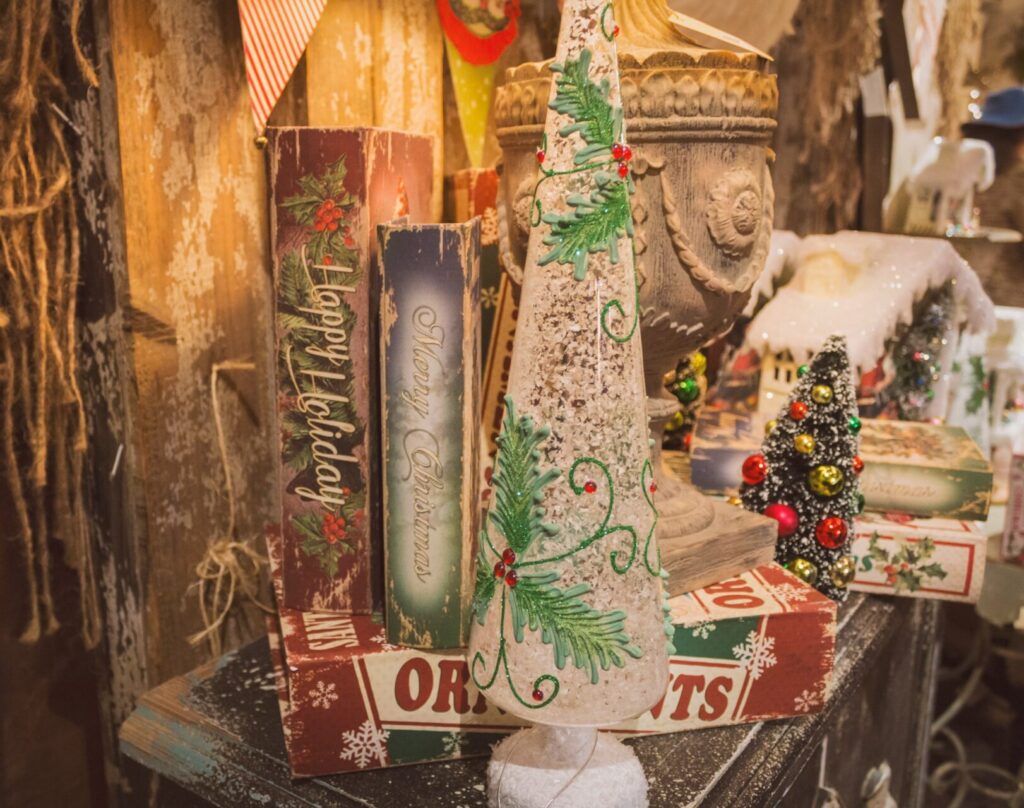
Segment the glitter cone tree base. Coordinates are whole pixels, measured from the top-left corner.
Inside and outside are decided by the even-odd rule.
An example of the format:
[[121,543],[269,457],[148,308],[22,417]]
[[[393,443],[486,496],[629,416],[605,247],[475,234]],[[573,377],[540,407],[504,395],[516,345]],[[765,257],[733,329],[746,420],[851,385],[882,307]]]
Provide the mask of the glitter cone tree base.
[[857,454],[860,423],[844,337],[830,337],[808,366],[800,368],[800,378],[785,407],[769,425],[761,453],[750,456],[744,463],[741,495],[745,508],[778,520],[777,560],[833,600],[844,601],[855,572],[855,562],[848,549],[854,533],[852,519],[864,506],[857,479],[863,467]]
[[642,767],[630,748],[592,728],[558,728],[540,726],[520,731],[503,741],[496,747],[488,769],[488,797],[491,804],[507,808],[546,808],[550,805],[566,808],[643,808],[648,805],[647,793],[648,787]]

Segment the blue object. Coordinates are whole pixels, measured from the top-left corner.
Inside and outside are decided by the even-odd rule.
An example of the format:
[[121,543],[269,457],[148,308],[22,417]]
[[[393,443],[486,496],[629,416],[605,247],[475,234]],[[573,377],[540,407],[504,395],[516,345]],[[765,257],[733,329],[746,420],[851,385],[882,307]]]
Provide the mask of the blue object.
[[990,94],[985,100],[980,118],[967,122],[968,125],[987,126],[1003,128],[1017,128],[1024,127],[1024,86],[1013,87]]

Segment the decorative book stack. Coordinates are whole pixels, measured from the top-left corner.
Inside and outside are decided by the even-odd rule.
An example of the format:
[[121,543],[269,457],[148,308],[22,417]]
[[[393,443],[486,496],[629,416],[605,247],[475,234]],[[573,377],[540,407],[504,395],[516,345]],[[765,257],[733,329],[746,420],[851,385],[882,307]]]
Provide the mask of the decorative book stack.
[[372,267],[376,248],[375,224],[401,215],[418,222],[429,216],[432,150],[430,138],[376,129],[270,128],[268,136],[272,244],[276,298],[277,395],[281,448],[280,473],[283,603],[288,608],[367,613],[380,603],[381,557],[379,431],[375,281]]
[[461,647],[468,639],[469,613],[475,578],[474,540],[479,528],[479,389],[480,385],[479,272],[480,218],[465,224],[381,225],[378,230],[382,277],[381,318],[381,371],[383,391],[384,530],[385,536],[385,609],[388,641],[421,648]]

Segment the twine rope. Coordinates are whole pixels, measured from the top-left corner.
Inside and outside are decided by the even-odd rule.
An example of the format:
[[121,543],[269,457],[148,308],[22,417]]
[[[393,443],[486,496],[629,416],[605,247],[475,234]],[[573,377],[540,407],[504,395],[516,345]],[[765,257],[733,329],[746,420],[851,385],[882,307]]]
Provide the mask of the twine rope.
[[222,654],[224,624],[236,605],[236,599],[239,594],[266,613],[273,614],[273,607],[263,602],[259,592],[262,568],[268,564],[266,557],[254,548],[249,540],[240,540],[237,536],[237,500],[229,462],[227,442],[224,430],[219,397],[219,376],[222,371],[237,370],[247,371],[256,370],[253,362],[229,360],[212,365],[210,380],[212,409],[228,507],[228,524],[226,532],[210,541],[206,551],[196,568],[197,579],[189,588],[196,590],[203,629],[187,638],[194,647],[206,642],[211,656],[218,657]]
[[[78,573],[83,640],[88,648],[96,645],[101,633],[95,569],[82,485],[87,436],[85,413],[77,378],[76,300],[80,267],[79,229],[73,192],[72,171],[58,104],[67,97],[59,75],[59,23],[54,0],[25,0],[12,6],[8,21],[0,35],[0,107],[5,112],[0,118],[0,422],[4,428],[0,446],[0,475],[13,507],[13,536],[19,541],[28,597],[28,618],[20,639],[31,643],[59,628],[51,585],[50,539],[56,536],[66,544],[66,560]],[[72,1],[70,13],[71,44],[79,70],[91,86],[99,85],[96,73],[81,47],[77,31],[83,8],[81,0]]]

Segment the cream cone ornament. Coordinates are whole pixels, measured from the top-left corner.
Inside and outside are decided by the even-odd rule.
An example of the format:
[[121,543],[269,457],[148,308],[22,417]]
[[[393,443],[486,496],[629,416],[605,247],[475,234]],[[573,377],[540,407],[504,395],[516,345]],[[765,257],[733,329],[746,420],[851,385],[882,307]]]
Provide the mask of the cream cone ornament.
[[654,534],[657,516],[648,437],[632,241],[630,151],[623,129],[612,4],[595,0],[565,0],[544,137],[538,145],[539,179],[534,193],[530,237],[504,423],[495,466],[490,510],[480,541],[470,656],[472,682],[498,707],[536,723],[561,726],[604,726],[644,712],[664,695],[668,677],[666,617],[662,599],[662,570]]

